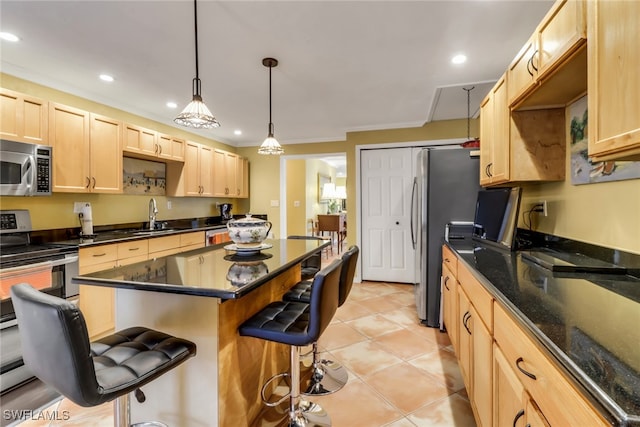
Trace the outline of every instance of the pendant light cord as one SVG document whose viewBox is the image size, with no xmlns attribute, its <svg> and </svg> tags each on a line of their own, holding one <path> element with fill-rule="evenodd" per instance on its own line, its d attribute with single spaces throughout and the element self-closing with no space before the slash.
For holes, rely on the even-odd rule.
<svg viewBox="0 0 640 427">
<path fill-rule="evenodd" d="M 467 140 L 470 140 L 470 92 L 476 87 L 474 86 L 470 87 L 472 88 L 466 89 L 468 88 L 463 88 L 467 93 Z"/>
<path fill-rule="evenodd" d="M 196 79 L 200 80 L 199 79 L 199 70 L 198 49 L 198 37 L 197 16 L 197 0 L 194 0 L 194 17 L 195 39 L 195 55 L 196 75 Z"/>
</svg>

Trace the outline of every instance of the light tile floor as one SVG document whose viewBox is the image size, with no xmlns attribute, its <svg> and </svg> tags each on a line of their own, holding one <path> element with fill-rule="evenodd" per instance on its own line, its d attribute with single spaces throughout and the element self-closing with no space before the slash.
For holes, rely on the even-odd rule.
<svg viewBox="0 0 640 427">
<path fill-rule="evenodd" d="M 322 357 L 343 363 L 349 373 L 349 380 L 343 389 L 332 395 L 312 398 L 314 402 L 319 404 L 330 414 L 333 427 L 414 427 L 439 426 L 474 427 L 475 423 L 454 353 L 447 336 L 436 329 L 421 326 L 417 319 L 412 286 L 378 282 L 362 282 L 354 285 L 347 301 L 339 310 L 319 341 L 319 347 L 323 352 Z M 48 415 L 57 414 L 59 421 L 32 420 L 21 423 L 19 427 L 88 426 L 113 426 L 112 403 L 93 408 L 81 408 L 64 399 L 44 411 Z"/>
</svg>

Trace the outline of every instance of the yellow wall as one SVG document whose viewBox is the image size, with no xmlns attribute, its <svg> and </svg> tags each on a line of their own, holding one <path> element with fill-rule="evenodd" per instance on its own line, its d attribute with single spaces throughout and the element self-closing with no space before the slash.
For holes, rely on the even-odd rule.
<svg viewBox="0 0 640 427">
<path fill-rule="evenodd" d="M 629 180 L 580 185 L 571 185 L 571 174 L 570 150 L 567 146 L 565 163 L 566 177 L 565 181 L 552 183 L 543 183 L 523 185 L 523 196 L 521 211 L 529 209 L 531 205 L 543 200 L 548 202 L 548 217 L 534 215 L 533 228 L 538 231 L 598 245 L 640 254 L 640 179 Z M 519 226 L 525 228 L 521 214 Z M 569 117 L 568 110 L 565 117 Z M 567 141 L 571 140 L 567 134 Z"/>
<path fill-rule="evenodd" d="M 80 201 L 92 203 L 94 225 L 101 225 L 148 221 L 148 196 L 126 195 L 72 194 L 56 193 L 49 197 L 0 197 L 0 209 L 26 209 L 30 210 L 34 230 L 62 228 L 79 226 L 77 216 L 73 211 L 73 201 Z M 12 90 L 32 95 L 46 100 L 71 106 L 158 131 L 225 150 L 235 152 L 236 148 L 188 132 L 182 128 L 173 127 L 75 96 L 33 83 L 5 74 L 0 74 L 0 86 Z M 190 198 L 156 197 L 159 211 L 158 219 L 162 220 L 211 216 L 220 215 L 215 203 L 230 202 L 234 204 L 233 213 L 245 213 L 249 205 L 248 199 Z M 167 209 L 167 200 L 172 200 L 172 210 Z"/>
<path fill-rule="evenodd" d="M 287 207 L 287 235 L 305 235 L 306 221 L 306 181 L 304 178 L 306 175 L 306 163 L 304 159 L 289 159 L 286 163 L 287 174 L 297 178 L 286 180 Z M 293 204 L 298 201 L 299 207 Z M 304 179 L 299 179 L 301 177 Z"/>
</svg>

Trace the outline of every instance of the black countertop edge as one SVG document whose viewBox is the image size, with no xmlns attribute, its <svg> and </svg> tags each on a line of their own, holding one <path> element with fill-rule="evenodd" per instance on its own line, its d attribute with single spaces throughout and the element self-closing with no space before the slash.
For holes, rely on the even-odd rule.
<svg viewBox="0 0 640 427">
<path fill-rule="evenodd" d="M 579 241 L 526 229 L 518 228 L 516 233 L 517 249 L 522 250 L 532 248 L 546 248 L 562 252 L 579 253 L 583 255 L 625 268 L 629 274 L 635 277 L 640 277 L 640 254 L 636 254 Z"/>
<path fill-rule="evenodd" d="M 615 427 L 640 427 L 640 417 L 626 413 L 610 396 L 605 393 L 560 349 L 525 315 L 499 290 L 483 275 L 467 262 L 461 255 L 457 258 L 487 290 L 518 322 L 528 336 L 548 351 L 556 362 L 557 366 L 589 402 L 599 411 L 601 415 Z M 445 242 L 450 249 L 457 253 L 455 245 Z M 503 250 L 493 247 L 487 247 L 494 250 Z"/>
<path fill-rule="evenodd" d="M 201 296 L 221 299 L 222 301 L 241 298 L 294 266 L 302 262 L 309 254 L 308 253 L 299 256 L 271 271 L 267 275 L 263 276 L 248 284 L 240 286 L 235 291 L 208 289 L 193 287 L 189 287 L 151 282 L 139 282 L 121 279 L 116 280 L 79 275 L 72 278 L 72 282 L 76 284 L 84 284 L 123 289 L 167 293 L 196 296 Z M 109 270 L 117 273 L 120 270 L 124 271 L 149 262 L 149 260 Z M 327 241 L 320 244 L 313 252 L 320 251 L 325 247 L 329 245 L 331 241 Z M 222 245 L 211 246 L 211 250 L 219 249 Z M 156 259 L 156 260 L 173 256 L 169 256 Z"/>
</svg>

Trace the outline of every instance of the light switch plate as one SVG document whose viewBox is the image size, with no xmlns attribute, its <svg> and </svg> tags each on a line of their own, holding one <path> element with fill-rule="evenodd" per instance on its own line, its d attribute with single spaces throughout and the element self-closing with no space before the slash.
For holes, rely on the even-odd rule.
<svg viewBox="0 0 640 427">
<path fill-rule="evenodd" d="M 73 211 L 75 214 L 78 214 L 83 212 L 83 209 L 87 203 L 88 202 L 74 202 L 74 206 Z"/>
<path fill-rule="evenodd" d="M 270 206 L 273 207 L 278 207 L 279 205 L 279 200 L 271 200 L 270 202 Z"/>
</svg>

